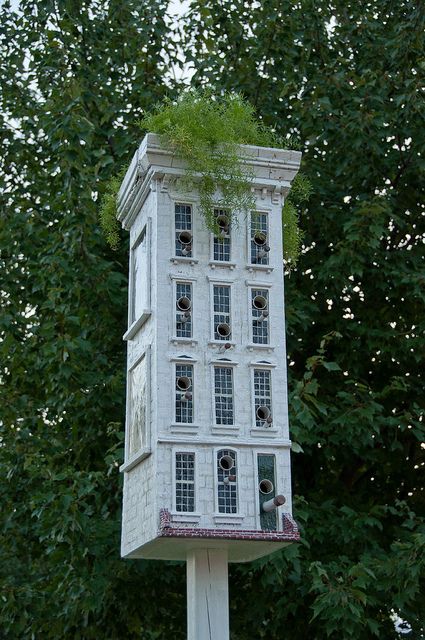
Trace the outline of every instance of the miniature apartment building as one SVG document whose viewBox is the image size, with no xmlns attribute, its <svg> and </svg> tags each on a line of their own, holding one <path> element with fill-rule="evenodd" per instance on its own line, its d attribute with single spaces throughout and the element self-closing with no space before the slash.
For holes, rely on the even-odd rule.
<svg viewBox="0 0 425 640">
<path fill-rule="evenodd" d="M 148 134 L 138 149 L 124 179 L 118 197 L 119 220 L 130 233 L 129 308 L 128 329 L 124 336 L 128 346 L 126 439 L 125 444 L 122 544 L 122 557 L 184 560 L 188 551 L 198 548 L 227 549 L 229 562 L 247 561 L 265 555 L 299 538 L 291 513 L 290 443 L 288 426 L 284 307 L 283 253 L 281 213 L 283 202 L 300 164 L 300 152 L 241 145 L 241 155 L 253 176 L 252 187 L 257 209 L 248 216 L 240 213 L 237 224 L 224 208 L 216 207 L 217 234 L 212 233 L 205 227 L 195 182 L 190 190 L 181 183 L 186 170 L 184 161 L 162 145 L 156 135 Z"/>
</svg>

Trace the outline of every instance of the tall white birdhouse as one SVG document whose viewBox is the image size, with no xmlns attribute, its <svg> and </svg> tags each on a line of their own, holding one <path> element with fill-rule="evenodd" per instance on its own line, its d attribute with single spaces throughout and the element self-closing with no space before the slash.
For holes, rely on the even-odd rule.
<svg viewBox="0 0 425 640">
<path fill-rule="evenodd" d="M 147 134 L 134 157 L 119 191 L 119 219 L 130 232 L 129 325 L 124 338 L 128 343 L 126 428 L 122 536 L 122 557 L 185 560 L 189 549 L 225 549 L 230 562 L 248 561 L 267 554 L 299 538 L 291 512 L 290 442 L 288 429 L 282 227 L 282 205 L 300 165 L 300 152 L 241 145 L 241 153 L 253 177 L 252 186 L 257 208 L 248 216 L 240 214 L 237 226 L 219 205 L 214 211 L 219 231 L 216 236 L 206 228 L 200 209 L 196 183 L 190 191 L 181 186 L 186 164 L 152 134 Z"/>
</svg>

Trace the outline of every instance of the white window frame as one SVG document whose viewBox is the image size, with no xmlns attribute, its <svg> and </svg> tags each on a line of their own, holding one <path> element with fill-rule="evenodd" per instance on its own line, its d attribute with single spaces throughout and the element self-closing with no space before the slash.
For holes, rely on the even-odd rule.
<svg viewBox="0 0 425 640">
<path fill-rule="evenodd" d="M 258 456 L 263 455 L 273 455 L 275 459 L 275 478 L 276 482 L 274 487 L 276 495 L 284 489 L 281 483 L 281 479 L 279 476 L 279 465 L 282 465 L 281 451 L 269 448 L 254 448 L 252 451 L 252 467 L 255 473 L 254 480 L 254 484 L 255 516 L 256 528 L 259 529 L 261 528 L 259 491 L 258 482 L 259 473 L 258 470 Z M 285 507 L 282 507 L 282 509 L 278 509 L 277 520 L 277 527 L 276 531 L 281 531 L 283 527 L 282 515 L 283 515 Z"/>
<path fill-rule="evenodd" d="M 239 490 L 240 478 L 239 468 L 240 464 L 239 457 L 240 459 L 240 451 L 233 446 L 220 445 L 222 446 L 214 447 L 213 461 L 214 475 L 214 492 L 215 500 L 214 504 L 215 508 L 214 519 L 216 523 L 237 522 L 242 520 L 243 516 L 240 511 L 240 494 Z M 218 453 L 221 451 L 231 451 L 235 454 L 236 460 L 236 513 L 227 513 L 219 511 L 218 496 L 219 481 L 218 478 Z"/>
<path fill-rule="evenodd" d="M 173 356 L 168 359 L 171 365 L 170 368 L 169 402 L 170 412 L 170 429 L 172 433 L 185 434 L 193 435 L 197 433 L 199 428 L 198 417 L 200 411 L 195 392 L 193 388 L 194 383 L 197 379 L 198 372 L 196 367 L 198 360 L 191 356 L 185 357 L 179 356 L 175 357 Z M 193 423 L 180 423 L 176 422 L 176 366 L 177 364 L 193 365 L 193 380 L 192 384 L 193 402 Z"/>
<path fill-rule="evenodd" d="M 196 238 L 195 221 L 197 217 L 196 212 L 197 204 L 197 200 L 187 197 L 183 198 L 171 198 L 172 208 L 172 224 L 170 225 L 172 234 L 171 238 L 172 256 L 169 260 L 174 264 L 183 263 L 187 263 L 192 265 L 198 263 L 198 259 L 196 257 L 196 248 L 197 250 Z M 175 209 L 176 205 L 191 206 L 192 246 L 191 256 L 176 256 L 176 233 L 177 231 L 175 217 Z"/>
<path fill-rule="evenodd" d="M 272 429 L 272 426 L 268 427 L 264 426 L 257 426 L 257 421 L 255 403 L 257 397 L 255 394 L 255 371 L 266 371 L 269 373 L 270 385 L 270 410 L 272 418 L 274 419 L 273 412 L 273 378 L 272 371 L 270 367 L 265 367 L 260 365 L 252 367 L 251 377 L 252 393 L 252 400 L 251 404 L 252 412 L 252 428 L 259 429 L 265 428 L 266 430 Z"/>
<path fill-rule="evenodd" d="M 271 273 L 275 267 L 271 265 L 274 261 L 272 255 L 274 250 L 273 247 L 275 245 L 274 238 L 271 238 L 271 228 L 273 209 L 262 206 L 255 209 L 255 212 L 262 214 L 266 214 L 268 217 L 268 237 L 272 242 L 269 241 L 270 251 L 268 263 L 265 265 L 251 262 L 251 238 L 252 234 L 251 215 L 247 225 L 246 248 L 246 269 L 250 272 L 260 271 L 259 272 Z"/>
<path fill-rule="evenodd" d="M 213 432 L 227 430 L 233 430 L 237 429 L 236 420 L 235 385 L 235 376 L 234 371 L 236 366 L 234 362 L 224 360 L 222 361 L 215 360 L 211 366 L 211 381 L 212 403 L 213 416 L 212 427 Z M 233 420 L 232 424 L 223 424 L 217 423 L 216 406 L 215 381 L 215 371 L 219 368 L 231 369 L 232 383 L 232 396 Z"/>
<path fill-rule="evenodd" d="M 275 437 L 279 434 L 279 430 L 276 426 L 277 420 L 273 408 L 276 391 L 275 386 L 276 382 L 275 379 L 276 377 L 272 371 L 278 367 L 275 363 L 268 363 L 255 361 L 249 363 L 250 373 L 250 396 L 251 400 L 250 404 L 251 408 L 251 424 L 250 435 L 254 437 Z M 271 385 L 271 408 L 273 420 L 271 427 L 257 427 L 256 424 L 255 399 L 254 376 L 254 370 L 266 370 L 270 371 Z"/>
<path fill-rule="evenodd" d="M 191 514 L 196 513 L 197 495 L 196 470 L 197 465 L 196 462 L 196 451 L 192 449 L 193 450 L 185 450 L 175 448 L 177 449 L 173 449 L 173 511 L 177 514 Z M 183 511 L 177 509 L 177 490 L 178 484 L 184 484 L 185 482 L 193 485 L 193 491 L 194 495 L 193 499 L 194 503 L 194 508 L 190 511 Z M 177 481 L 177 461 L 176 459 L 178 454 L 187 455 L 193 455 L 193 481 Z"/>
<path fill-rule="evenodd" d="M 175 359 L 173 367 L 173 382 L 172 386 L 173 398 L 173 415 L 172 424 L 178 427 L 192 427 L 195 423 L 197 405 L 195 395 L 195 373 L 194 360 L 187 358 L 189 359 Z M 176 387 L 177 375 L 177 366 L 188 366 L 192 367 L 192 385 L 191 389 L 192 397 L 192 422 L 177 422 L 177 412 L 176 399 L 177 391 Z"/>
<path fill-rule="evenodd" d="M 128 369 L 127 376 L 127 400 L 125 439 L 125 462 L 122 466 L 121 470 L 127 471 L 131 468 L 150 455 L 152 450 L 151 447 L 151 349 L 149 345 L 146 350 L 134 361 Z M 130 454 L 130 435 L 132 427 L 131 422 L 132 407 L 131 404 L 131 386 L 132 382 L 131 378 L 132 372 L 144 359 L 146 359 L 146 417 L 145 424 L 146 442 L 144 446 L 142 445 L 140 449 Z"/>
<path fill-rule="evenodd" d="M 152 311 L 151 306 L 152 287 L 151 278 L 151 235 L 152 219 L 148 217 L 146 223 L 130 247 L 129 264 L 129 279 L 128 302 L 128 329 L 122 339 L 127 340 L 132 339 L 141 327 L 151 315 Z M 138 247 L 145 238 L 146 243 L 147 263 L 147 296 L 146 305 L 138 317 L 135 316 L 135 277 L 134 273 L 135 253 Z"/>
<path fill-rule="evenodd" d="M 199 486 L 200 488 L 199 475 L 198 452 L 196 448 L 197 447 L 181 446 L 176 445 L 171 448 L 172 464 L 172 488 L 171 513 L 173 521 L 180 522 L 196 523 L 200 522 L 201 514 L 198 509 L 199 503 Z M 182 512 L 176 510 L 176 458 L 176 453 L 189 453 L 195 455 L 194 466 L 194 494 L 195 511 L 191 512 Z"/>
<path fill-rule="evenodd" d="M 218 237 L 214 233 L 210 233 L 210 261 L 209 263 L 212 268 L 221 267 L 229 268 L 233 270 L 236 266 L 236 263 L 232 260 L 234 251 L 234 245 L 232 231 L 232 224 L 231 215 L 229 211 L 218 206 L 214 206 L 214 211 L 222 211 L 228 214 L 230 219 L 229 236 L 230 244 L 229 259 L 228 261 L 218 260 L 214 258 L 214 239 Z"/>
<path fill-rule="evenodd" d="M 177 337 L 176 324 L 176 314 L 177 292 L 177 283 L 186 283 L 192 285 L 192 310 L 197 296 L 196 286 L 197 278 L 195 277 L 189 277 L 173 274 L 169 274 L 173 289 L 172 290 L 173 305 L 169 319 L 170 324 L 173 328 L 173 334 L 170 338 L 170 341 L 176 345 L 181 344 L 189 344 L 194 346 L 199 342 L 195 337 L 195 327 L 198 323 L 194 323 L 194 316 L 192 311 L 192 338 Z"/>
<path fill-rule="evenodd" d="M 237 343 L 234 341 L 233 302 L 233 294 L 234 296 L 233 286 L 234 280 L 221 280 L 210 278 L 208 275 L 207 278 L 210 284 L 210 337 L 209 344 L 220 346 L 224 344 L 229 344 L 233 346 Z M 230 288 L 230 312 L 229 314 L 231 332 L 229 340 L 219 340 L 215 339 L 214 308 L 214 286 L 225 286 Z"/>
<path fill-rule="evenodd" d="M 251 267 L 259 267 L 264 270 L 270 268 L 270 255 L 268 256 L 268 260 L 266 264 L 260 264 L 252 261 L 251 248 L 251 243 L 253 236 L 252 217 L 256 214 L 263 215 L 267 215 L 267 231 L 266 235 L 268 242 L 269 247 L 270 245 L 270 211 L 259 209 L 255 209 L 257 210 L 251 212 L 250 217 L 248 228 L 248 262 Z"/>
<path fill-rule="evenodd" d="M 188 280 L 183 278 L 176 278 L 173 283 L 174 311 L 173 335 L 177 341 L 187 341 L 192 342 L 194 334 L 194 316 L 193 312 L 194 306 L 194 284 L 192 280 Z M 191 334 L 190 336 L 178 336 L 177 334 L 178 330 L 177 315 L 179 312 L 177 308 L 177 288 L 179 284 L 188 285 L 190 286 L 190 293 L 191 307 L 190 312 Z"/>
<path fill-rule="evenodd" d="M 247 289 L 247 316 L 249 319 L 249 343 L 248 345 L 249 349 L 261 349 L 269 351 L 273 351 L 274 347 L 272 343 L 273 336 L 272 332 L 271 311 L 272 289 L 272 284 L 269 283 L 246 281 Z M 269 314 L 267 322 L 268 322 L 268 341 L 266 344 L 262 343 L 254 343 L 253 338 L 253 334 L 252 291 L 261 289 L 268 290 L 268 308 Z"/>
</svg>

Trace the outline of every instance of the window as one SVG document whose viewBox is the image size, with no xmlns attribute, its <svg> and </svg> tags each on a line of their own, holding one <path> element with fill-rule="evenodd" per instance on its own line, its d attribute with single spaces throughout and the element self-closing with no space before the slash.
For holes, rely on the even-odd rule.
<svg viewBox="0 0 425 640">
<path fill-rule="evenodd" d="M 177 452 L 175 455 L 175 482 L 176 512 L 195 512 L 195 453 Z"/>
<path fill-rule="evenodd" d="M 175 204 L 175 255 L 181 257 L 192 257 L 192 244 L 193 240 L 192 227 L 192 207 L 188 204 Z"/>
<path fill-rule="evenodd" d="M 192 287 L 191 283 L 177 282 L 176 285 L 176 336 L 183 338 L 192 338 Z"/>
<path fill-rule="evenodd" d="M 228 212 L 222 209 L 214 209 L 214 214 L 216 222 L 220 229 L 220 233 L 218 236 L 214 236 L 213 243 L 213 261 L 222 261 L 229 262 L 230 260 L 231 243 L 230 234 L 230 218 Z"/>
<path fill-rule="evenodd" d="M 270 454 L 260 454 L 257 456 L 258 478 L 258 489 L 260 512 L 260 524 L 262 530 L 277 530 L 277 511 L 273 510 L 269 512 L 262 512 L 262 506 L 263 504 L 273 498 L 276 494 L 275 456 Z"/>
<path fill-rule="evenodd" d="M 178 423 L 193 423 L 193 365 L 185 364 L 176 364 L 176 382 L 175 399 L 176 421 Z"/>
<path fill-rule="evenodd" d="M 230 340 L 231 333 L 230 318 L 230 286 L 224 285 L 214 285 L 213 290 L 213 307 L 214 337 L 215 340 Z"/>
<path fill-rule="evenodd" d="M 252 313 L 252 321 L 253 343 L 258 344 L 268 344 L 269 340 L 269 326 L 268 317 L 269 313 L 268 308 L 268 289 L 251 289 Z"/>
<path fill-rule="evenodd" d="M 129 455 L 131 456 L 149 445 L 147 436 L 148 430 L 148 419 L 147 415 L 148 399 L 148 369 L 147 364 L 148 356 L 145 354 L 129 372 Z"/>
<path fill-rule="evenodd" d="M 222 449 L 217 452 L 217 483 L 218 513 L 232 514 L 237 513 L 237 475 L 236 452 L 229 449 Z"/>
<path fill-rule="evenodd" d="M 261 369 L 254 369 L 254 397 L 255 419 L 255 423 L 256 427 L 270 427 L 272 424 L 272 407 L 271 384 L 271 373 L 269 370 Z"/>
<path fill-rule="evenodd" d="M 149 257 L 148 238 L 145 226 L 131 250 L 131 265 L 132 277 L 131 288 L 130 311 L 130 324 L 139 319 L 150 307 L 150 284 Z"/>
<path fill-rule="evenodd" d="M 268 244 L 268 213 L 252 212 L 251 217 L 251 241 L 250 245 L 251 257 L 251 263 L 256 264 L 265 265 L 269 264 L 269 254 L 270 248 Z"/>
<path fill-rule="evenodd" d="M 233 372 L 231 368 L 227 367 L 214 367 L 214 383 L 215 405 L 215 417 L 217 425 L 234 425 L 233 395 Z"/>
</svg>

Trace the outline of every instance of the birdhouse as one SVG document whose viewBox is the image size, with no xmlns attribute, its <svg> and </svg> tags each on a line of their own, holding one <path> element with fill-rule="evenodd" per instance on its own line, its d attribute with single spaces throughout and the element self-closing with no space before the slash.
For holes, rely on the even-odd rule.
<svg viewBox="0 0 425 640">
<path fill-rule="evenodd" d="M 288 426 L 284 304 L 282 205 L 300 165 L 300 152 L 252 146 L 240 146 L 241 157 L 253 176 L 251 185 L 256 204 L 255 211 L 236 219 L 217 203 L 215 234 L 208 230 L 201 214 L 196 179 L 190 189 L 184 179 L 187 165 L 172 150 L 163 146 L 156 135 L 148 133 L 139 147 L 125 176 L 118 197 L 119 220 L 130 233 L 129 296 L 128 329 L 124 336 L 128 346 L 127 373 L 127 408 L 125 446 L 122 536 L 122 557 L 185 560 L 190 549 L 225 549 L 229 562 L 243 562 L 266 555 L 298 539 L 299 535 L 291 513 L 290 439 Z"/>
</svg>

